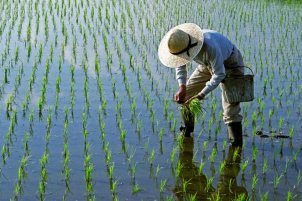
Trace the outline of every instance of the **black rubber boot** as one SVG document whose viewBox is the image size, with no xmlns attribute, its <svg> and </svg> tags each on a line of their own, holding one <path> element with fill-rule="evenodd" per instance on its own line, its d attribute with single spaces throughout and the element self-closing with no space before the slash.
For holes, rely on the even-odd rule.
<svg viewBox="0 0 302 201">
<path fill-rule="evenodd" d="M 194 120 L 195 122 L 194 114 L 190 113 L 192 114 L 186 115 L 186 117 L 184 117 L 184 113 L 183 115 L 181 111 L 182 126 L 181 124 L 180 129 L 180 131 L 182 131 L 186 137 L 190 137 L 191 134 L 194 130 Z"/>
<path fill-rule="evenodd" d="M 242 146 L 243 142 L 242 133 L 242 126 L 241 122 L 232 122 L 227 125 L 228 132 L 228 136 L 233 146 Z"/>
</svg>

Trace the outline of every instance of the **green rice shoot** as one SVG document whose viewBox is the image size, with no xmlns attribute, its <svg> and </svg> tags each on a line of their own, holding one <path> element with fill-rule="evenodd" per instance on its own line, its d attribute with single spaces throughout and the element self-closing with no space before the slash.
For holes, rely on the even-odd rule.
<svg viewBox="0 0 302 201">
<path fill-rule="evenodd" d="M 194 119 L 199 119 L 203 113 L 203 110 L 201 101 L 199 99 L 195 98 L 188 103 L 182 104 L 180 107 L 181 114 L 183 114 L 184 120 L 187 121 L 187 120 L 189 121 L 191 115 L 192 115 L 196 118 Z"/>
</svg>

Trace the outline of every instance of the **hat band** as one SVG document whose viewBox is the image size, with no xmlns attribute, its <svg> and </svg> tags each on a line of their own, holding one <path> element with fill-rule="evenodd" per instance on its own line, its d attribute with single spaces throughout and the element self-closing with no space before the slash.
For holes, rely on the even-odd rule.
<svg viewBox="0 0 302 201">
<path fill-rule="evenodd" d="M 189 39 L 189 40 L 188 44 L 186 48 L 178 52 L 174 53 L 169 52 L 172 53 L 170 54 L 176 55 L 183 54 L 181 53 L 187 52 L 187 55 L 190 56 L 189 49 L 197 45 L 198 43 L 198 42 L 191 44 L 191 37 L 188 33 Z"/>
</svg>

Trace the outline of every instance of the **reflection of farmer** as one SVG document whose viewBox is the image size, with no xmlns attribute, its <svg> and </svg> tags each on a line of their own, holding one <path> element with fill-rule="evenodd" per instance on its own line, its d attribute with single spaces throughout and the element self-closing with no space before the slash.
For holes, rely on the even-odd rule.
<svg viewBox="0 0 302 201">
<path fill-rule="evenodd" d="M 192 196 L 196 195 L 196 200 L 207 200 L 207 198 L 210 198 L 210 194 L 208 193 L 215 192 L 215 190 L 211 185 L 208 190 L 207 188 L 206 190 L 207 183 L 207 179 L 205 175 L 201 174 L 199 174 L 197 166 L 193 163 L 193 155 L 194 145 L 193 138 L 189 137 L 183 139 L 183 143 L 181 147 L 182 147 L 179 154 L 179 162 L 181 166 L 180 172 L 177 178 L 176 185 L 174 189 L 175 196 L 180 200 L 187 200 L 188 196 L 192 195 Z M 187 181 L 187 186 L 184 190 L 184 186 Z"/>
<path fill-rule="evenodd" d="M 184 139 L 179 155 L 179 162 L 181 166 L 180 172 L 177 178 L 176 185 L 174 189 L 174 193 L 178 200 L 188 200 L 189 195 L 196 196 L 196 200 L 212 200 L 219 197 L 221 201 L 233 200 L 239 196 L 242 196 L 242 198 L 247 198 L 247 190 L 243 187 L 237 185 L 236 178 L 240 170 L 241 151 L 241 147 L 236 147 L 230 144 L 229 151 L 227 157 L 225 161 L 226 165 L 224 169 L 220 174 L 220 177 L 216 189 L 211 185 L 207 190 L 207 180 L 205 175 L 198 173 L 198 169 L 193 160 L 193 155 L 194 145 L 193 138 L 188 137 Z M 184 184 L 186 182 L 188 183 L 186 188 L 184 190 Z"/>
<path fill-rule="evenodd" d="M 237 147 L 232 145 L 230 145 L 227 158 L 225 161 L 226 163 L 225 169 L 220 173 L 220 177 L 215 194 L 221 198 L 220 200 L 225 201 L 229 201 L 234 200 L 240 196 L 243 200 L 248 200 L 248 194 L 247 190 L 243 187 L 237 185 L 237 183 L 236 178 L 240 170 L 241 154 L 241 147 Z"/>
<path fill-rule="evenodd" d="M 191 23 L 185 23 L 172 28 L 164 37 L 160 43 L 158 52 L 161 62 L 165 65 L 172 68 L 176 68 L 176 78 L 179 84 L 179 89 L 174 98 L 179 103 L 188 102 L 194 98 L 202 99 L 219 85 L 226 75 L 232 69 L 232 74 L 243 74 L 242 68 L 235 68 L 239 66 L 243 66 L 243 59 L 241 54 L 237 47 L 224 36 L 216 31 L 208 30 L 203 30 L 195 24 Z M 223 114 L 223 118 L 228 127 L 228 132 L 230 140 L 235 144 L 242 144 L 242 124 L 241 126 L 242 117 L 240 114 L 240 103 L 231 104 L 226 102 L 222 96 Z M 194 131 L 194 116 L 191 116 L 188 121 L 184 121 L 184 126 L 180 128 L 185 129 L 185 135 L 190 137 L 190 133 Z M 186 64 L 193 60 L 199 64 L 186 83 L 187 74 Z"/>
</svg>

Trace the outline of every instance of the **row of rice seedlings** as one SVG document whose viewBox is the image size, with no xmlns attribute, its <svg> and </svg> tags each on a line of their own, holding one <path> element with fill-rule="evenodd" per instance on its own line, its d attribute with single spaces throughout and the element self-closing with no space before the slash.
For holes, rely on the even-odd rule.
<svg viewBox="0 0 302 201">
<path fill-rule="evenodd" d="M 132 193 L 137 193 L 141 191 L 139 184 L 135 181 L 136 165 L 137 164 L 131 164 L 131 159 L 133 158 L 133 154 L 129 154 L 128 151 L 128 146 L 125 141 L 126 135 L 127 137 L 127 132 L 124 127 L 122 117 L 121 107 L 122 105 L 122 101 L 119 97 L 118 93 L 116 90 L 116 82 L 113 78 L 112 81 L 112 87 L 114 98 L 117 99 L 116 106 L 116 117 L 117 127 L 119 128 L 120 134 L 120 140 L 122 145 L 122 149 L 127 159 L 131 177 L 132 183 Z M 138 121 L 138 119 L 135 114 L 136 114 L 136 102 L 132 95 L 131 85 L 130 85 L 126 76 L 126 67 L 121 60 L 121 52 L 119 52 L 120 68 L 121 69 L 124 83 L 128 98 L 131 105 L 131 112 L 132 118 L 135 118 L 134 121 Z M 110 165 L 109 170 L 109 176 L 112 175 L 110 170 L 111 170 Z M 118 47 L 119 47 L 117 43 L 114 44 Z"/>
<path fill-rule="evenodd" d="M 70 108 L 72 116 L 73 116 L 73 113 L 75 101 L 75 80 L 74 76 L 75 68 L 74 64 L 71 64 L 70 69 L 71 76 L 70 85 Z"/>
<path fill-rule="evenodd" d="M 104 158 L 107 169 L 108 178 L 109 180 L 110 190 L 112 195 L 112 199 L 114 200 L 118 200 L 117 189 L 118 179 L 114 178 L 114 163 L 112 160 L 112 153 L 109 147 L 109 143 L 106 139 L 105 124 L 104 119 L 102 116 L 102 108 L 100 108 L 99 115 L 99 122 L 100 130 L 102 145 L 103 145 L 102 147 L 105 154 L 105 158 Z"/>
<path fill-rule="evenodd" d="M 90 144 L 87 140 L 89 133 L 87 129 L 87 116 L 86 111 L 83 111 L 82 116 L 82 123 L 84 142 L 84 160 L 85 174 L 85 178 L 87 195 L 87 199 L 90 200 L 95 200 L 94 190 L 93 185 L 92 175 L 94 171 L 94 167 L 92 162 L 91 161 L 91 154 L 89 154 Z"/>
<path fill-rule="evenodd" d="M 101 133 L 102 139 L 101 137 L 103 144 L 103 150 L 105 154 L 105 162 L 107 169 L 108 176 L 109 180 L 110 188 L 112 194 L 112 198 L 115 199 L 117 198 L 116 185 L 118 181 L 116 180 L 114 180 L 114 163 L 110 160 L 112 160 L 112 154 L 110 149 L 109 148 L 109 142 L 106 142 L 105 139 L 105 132 L 104 127 L 105 129 L 105 124 L 102 119 L 103 118 L 100 118 L 101 126 Z M 100 113 L 99 113 L 100 115 L 102 114 Z"/>
<path fill-rule="evenodd" d="M 14 108 L 13 104 L 15 103 L 15 98 L 18 92 L 18 88 L 19 88 L 21 84 L 21 80 L 24 73 L 24 71 L 23 64 L 19 67 L 18 73 L 15 78 L 14 87 L 6 100 L 5 106 L 6 108 L 6 116 L 9 120 L 10 116 L 10 112 L 12 112 Z"/>
<path fill-rule="evenodd" d="M 106 135 L 105 126 L 106 126 L 105 119 L 103 115 L 106 115 L 106 102 L 107 104 L 106 96 L 104 96 L 102 83 L 100 79 L 99 74 L 100 67 L 99 65 L 97 55 L 95 61 L 95 69 L 97 77 L 98 89 L 101 104 L 99 108 L 99 121 L 100 139 L 102 143 L 102 148 L 104 152 L 105 155 L 104 160 L 107 168 L 107 172 L 109 181 L 110 189 L 112 195 L 112 199 L 115 200 L 119 200 L 117 193 L 117 189 L 118 179 L 114 178 L 114 163 L 112 160 L 112 153 L 109 147 L 109 143 L 106 139 Z"/>
<path fill-rule="evenodd" d="M 87 107 L 88 113 L 89 111 L 90 106 L 89 99 L 89 83 L 88 79 L 89 80 L 88 76 L 87 72 L 88 74 L 88 67 L 86 62 L 84 65 L 84 72 L 85 76 L 84 81 L 84 89 L 85 105 L 86 109 Z"/>
<path fill-rule="evenodd" d="M 15 133 L 15 129 L 18 123 L 17 114 L 17 110 L 15 109 L 14 108 L 12 116 L 10 117 L 10 121 L 8 130 L 5 135 L 2 147 L 1 156 L 2 154 L 2 161 L 3 165 L 5 165 L 7 160 L 10 156 L 10 147 L 12 146 L 13 142 L 12 138 Z"/>
<path fill-rule="evenodd" d="M 130 154 L 129 151 L 127 156 L 126 154 L 128 165 L 128 171 L 131 178 L 129 179 L 131 179 L 132 189 L 132 194 L 134 194 L 138 193 L 142 190 L 141 187 L 138 183 L 136 179 L 137 166 L 137 162 L 132 160 L 135 155 L 136 151 L 135 148 Z"/>
<path fill-rule="evenodd" d="M 31 97 L 32 92 L 33 90 L 33 86 L 35 82 L 36 78 L 37 65 L 37 61 L 35 60 L 33 65 L 32 70 L 28 83 L 28 91 L 26 93 L 25 98 L 22 103 L 23 116 L 25 116 L 27 111 L 28 111 L 29 107 L 28 107 Z"/>
<path fill-rule="evenodd" d="M 42 111 L 44 107 L 45 103 L 46 99 L 45 101 L 47 82 L 48 84 L 49 71 L 51 62 L 49 57 L 48 57 L 45 64 L 45 72 L 43 77 L 42 84 L 41 93 L 38 101 L 39 117 L 41 120 L 42 116 Z"/>
<path fill-rule="evenodd" d="M 3 53 L 1 53 L 2 59 L 1 57 L 1 62 L 2 66 L 3 66 L 5 62 L 8 58 L 8 57 L 10 54 L 10 45 L 12 30 L 11 32 L 12 28 L 12 25 L 10 25 L 7 35 L 5 39 L 5 41 Z"/>
<path fill-rule="evenodd" d="M 95 67 L 96 77 L 97 85 L 99 96 L 100 102 L 102 103 L 101 107 L 104 114 L 106 114 L 106 109 L 107 101 L 106 101 L 104 93 L 102 80 L 100 78 L 100 65 L 98 53 L 96 49 L 95 50 L 96 53 L 95 58 Z M 96 45 L 96 40 L 94 40 L 95 42 Z"/>
<path fill-rule="evenodd" d="M 56 88 L 55 86 L 56 90 L 55 103 L 55 112 L 57 116 L 57 113 L 59 105 L 59 96 L 61 91 L 60 87 L 61 81 L 61 75 L 62 61 L 61 57 L 59 57 L 58 66 L 59 73 L 56 79 Z"/>
<path fill-rule="evenodd" d="M 45 148 L 43 153 L 40 159 L 41 170 L 40 172 L 41 178 L 39 184 L 39 196 L 40 200 L 44 200 L 45 198 L 46 188 L 48 177 L 48 173 L 46 167 L 47 163 L 48 165 L 49 153 L 49 147 L 48 147 L 50 135 L 51 135 L 52 119 L 52 113 L 51 109 L 48 109 L 47 122 L 46 126 L 45 143 Z"/>
<path fill-rule="evenodd" d="M 120 140 L 122 144 L 122 149 L 125 154 L 126 149 L 125 148 L 125 139 L 127 135 L 127 132 L 125 128 L 124 128 L 122 115 L 121 108 L 122 104 L 122 100 L 120 98 L 116 103 L 116 120 L 117 128 L 119 129 L 120 133 Z"/>
<path fill-rule="evenodd" d="M 64 175 L 65 187 L 63 198 L 63 200 L 65 200 L 67 196 L 70 191 L 69 182 L 70 184 L 70 170 L 71 170 L 69 166 L 69 162 L 70 156 L 68 142 L 68 131 L 69 125 L 68 112 L 69 112 L 67 107 L 65 107 L 64 110 L 64 132 L 63 130 L 64 136 L 64 140 L 63 157 L 63 171 Z"/>
<path fill-rule="evenodd" d="M 24 136 L 24 140 L 23 147 L 24 151 L 22 156 L 18 170 L 18 177 L 17 182 L 15 186 L 14 194 L 15 194 L 13 199 L 16 200 L 18 200 L 18 197 L 22 195 L 23 191 L 23 183 L 26 178 L 27 178 L 27 174 L 26 169 L 25 169 L 28 164 L 29 158 L 30 160 L 30 155 L 28 142 L 29 138 L 29 133 L 26 133 Z"/>
<path fill-rule="evenodd" d="M 119 66 L 122 72 L 123 79 L 129 102 L 130 102 L 131 108 L 131 117 L 132 123 L 136 123 L 136 130 L 138 134 L 139 139 L 140 138 L 141 122 L 141 120 L 137 117 L 136 106 L 136 98 L 133 97 L 132 92 L 131 85 L 128 80 L 126 73 L 126 71 L 127 67 L 125 65 L 122 60 L 122 54 L 120 51 L 120 47 L 118 43 L 116 41 L 115 44 L 119 56 L 119 60 L 120 64 Z M 133 73 L 134 69 L 134 62 L 131 56 L 130 57 L 130 61 L 129 66 Z"/>
</svg>

